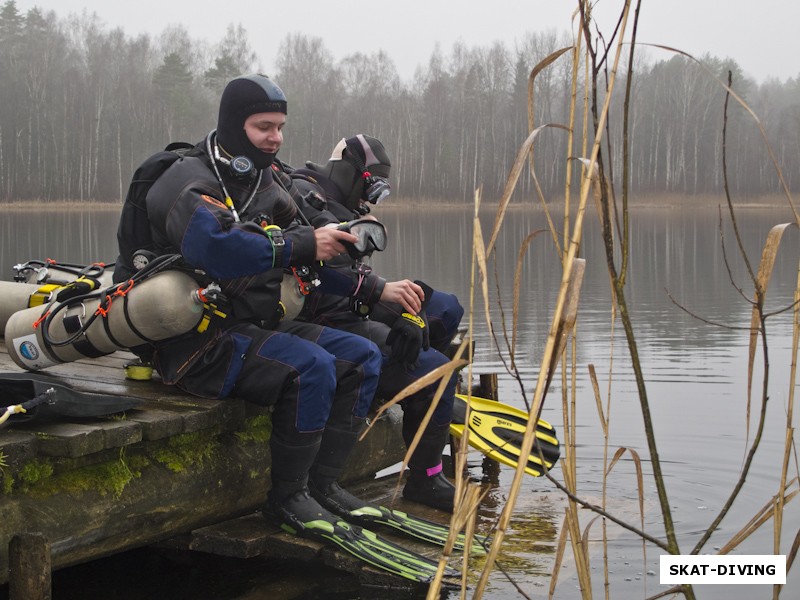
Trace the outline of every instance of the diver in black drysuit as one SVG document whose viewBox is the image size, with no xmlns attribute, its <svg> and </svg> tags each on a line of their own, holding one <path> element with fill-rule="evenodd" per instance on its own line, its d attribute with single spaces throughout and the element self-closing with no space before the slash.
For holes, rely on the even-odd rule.
<svg viewBox="0 0 800 600">
<path fill-rule="evenodd" d="M 350 281 L 363 292 L 359 301 L 325 293 L 317 288 L 307 298 L 298 319 L 359 334 L 377 343 L 383 353 L 383 365 L 378 386 L 378 397 L 389 400 L 405 387 L 449 361 L 445 354 L 456 333 L 464 311 L 455 295 L 434 290 L 420 281 L 414 282 L 424 290 L 423 310 L 417 315 L 409 314 L 400 304 L 380 302 L 386 282 L 366 265 L 346 255 L 341 255 L 328 263 L 342 279 Z M 322 166 L 308 162 L 305 169 L 288 169 L 298 193 L 301 210 L 314 227 L 324 227 L 362 217 L 370 211 L 370 205 L 385 198 L 389 191 L 390 161 L 382 142 L 370 136 L 358 135 L 339 142 L 328 162 Z M 448 439 L 457 375 L 453 373 L 409 463 L 410 474 L 403 491 L 405 498 L 444 510 L 453 511 L 454 487 L 442 474 L 442 451 Z M 404 415 L 402 431 L 406 446 L 410 445 L 428 409 L 439 381 L 402 400 Z"/>
<path fill-rule="evenodd" d="M 164 382 L 202 397 L 219 398 L 235 396 L 260 405 L 272 405 L 271 487 L 265 513 L 300 530 L 302 523 L 334 518 L 309 496 L 307 482 L 310 476 L 320 488 L 327 486 L 340 475 L 374 397 L 381 363 L 380 350 L 368 340 L 339 330 L 295 321 L 281 320 L 280 289 L 285 267 L 317 264 L 345 250 L 343 243 L 355 241 L 355 236 L 316 232 L 312 227 L 295 224 L 296 207 L 287 191 L 279 184 L 271 167 L 282 138 L 280 128 L 285 120 L 287 102 L 282 90 L 264 75 L 239 76 L 227 84 L 220 102 L 218 126 L 196 147 L 169 167 L 148 190 L 145 207 L 124 204 L 118 232 L 120 252 L 114 281 L 125 281 L 134 271 L 134 253 L 141 248 L 156 256 L 180 254 L 201 287 L 217 281 L 223 295 L 216 301 L 225 317 L 213 313 L 208 328 L 152 344 L 154 364 Z M 278 125 L 271 133 L 278 141 L 269 146 L 254 146 L 248 126 L 265 114 L 264 127 Z M 144 215 L 149 227 L 133 226 Z"/>
</svg>

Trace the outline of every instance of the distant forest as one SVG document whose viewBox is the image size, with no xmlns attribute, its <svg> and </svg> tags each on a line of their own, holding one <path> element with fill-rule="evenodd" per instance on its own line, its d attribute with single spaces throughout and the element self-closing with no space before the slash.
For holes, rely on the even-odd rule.
<svg viewBox="0 0 800 600">
<path fill-rule="evenodd" d="M 259 62 L 241 25 L 229 25 L 221 40 L 195 40 L 180 26 L 167 27 L 159 36 L 128 36 L 122 29 L 107 29 L 94 15 L 66 18 L 34 8 L 22 15 L 14 1 L 6 1 L 0 13 L 0 201 L 37 200 L 118 200 L 124 197 L 133 169 L 147 156 L 174 140 L 197 142 L 216 125 L 217 100 L 227 80 L 258 69 Z M 392 182 L 398 195 L 449 201 L 471 201 L 477 185 L 489 199 L 500 194 L 516 153 L 528 134 L 527 113 L 528 77 L 533 67 L 555 50 L 572 44 L 569 34 L 531 33 L 510 47 L 498 42 L 488 48 L 455 44 L 448 53 L 437 49 L 410 81 L 402 81 L 386 52 L 358 53 L 335 61 L 321 39 L 295 34 L 283 38 L 273 77 L 289 98 L 289 121 L 280 158 L 297 167 L 307 160 L 324 163 L 339 138 L 365 132 L 384 141 L 393 162 Z M 722 138 L 724 90 L 702 67 L 680 55 L 638 46 L 632 78 L 633 94 L 629 132 L 631 162 L 630 189 L 638 194 L 668 193 L 673 194 L 718 193 L 722 191 Z M 697 58 L 722 80 L 733 73 L 733 87 L 760 117 L 789 186 L 796 191 L 800 185 L 800 78 L 759 83 L 744 77 L 737 63 L 707 55 Z M 732 103 L 728 115 L 727 172 L 732 193 L 748 196 L 780 192 L 779 183 L 757 126 L 746 112 Z M 535 78 L 535 124 L 568 123 L 572 67 L 567 53 Z M 536 179 L 546 195 L 564 189 L 567 137 L 562 129 L 548 129 L 537 138 L 535 149 Z M 608 121 L 612 153 L 620 152 L 622 101 L 620 96 Z M 516 190 L 519 197 L 530 197 L 535 183 L 526 175 Z M 584 129 L 580 113 L 576 119 L 577 140 Z"/>
</svg>

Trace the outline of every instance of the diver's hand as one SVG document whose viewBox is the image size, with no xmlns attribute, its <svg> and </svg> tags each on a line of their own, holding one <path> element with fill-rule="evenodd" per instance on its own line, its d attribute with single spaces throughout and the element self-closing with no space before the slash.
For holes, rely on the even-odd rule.
<svg viewBox="0 0 800 600">
<path fill-rule="evenodd" d="M 424 310 L 416 315 L 405 312 L 395 321 L 387 338 L 386 342 L 391 347 L 390 360 L 402 363 L 408 370 L 415 367 L 421 350 L 426 350 L 430 349 L 429 336 L 429 329 L 426 315 Z"/>
<path fill-rule="evenodd" d="M 415 315 L 421 311 L 425 298 L 425 294 L 421 286 L 409 280 L 405 279 L 400 281 L 387 282 L 380 297 L 380 302 L 393 302 L 401 305 L 405 311 Z"/>
<path fill-rule="evenodd" d="M 343 242 L 354 243 L 358 241 L 357 237 L 351 233 L 328 227 L 324 227 L 314 230 L 316 245 L 316 252 L 315 259 L 321 261 L 328 260 L 346 251 Z"/>
</svg>

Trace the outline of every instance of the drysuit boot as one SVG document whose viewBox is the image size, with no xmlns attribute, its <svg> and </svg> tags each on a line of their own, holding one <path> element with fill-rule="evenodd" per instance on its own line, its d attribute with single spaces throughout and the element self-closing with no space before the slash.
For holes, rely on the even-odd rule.
<svg viewBox="0 0 800 600">
<path fill-rule="evenodd" d="M 309 486 L 310 494 L 324 508 L 336 514 L 344 516 L 354 511 L 367 506 L 367 503 L 352 494 L 340 486 L 335 480 L 322 488 L 318 487 L 313 480 L 309 480 Z"/>
<path fill-rule="evenodd" d="M 263 513 L 265 517 L 281 526 L 288 526 L 298 532 L 304 529 L 304 523 L 322 519 L 328 521 L 332 520 L 332 515 L 310 496 L 307 487 L 309 470 L 317 455 L 320 447 L 320 437 L 315 435 L 310 444 L 302 446 L 289 446 L 277 441 L 273 438 L 270 445 L 272 464 L 272 484 Z"/>
<path fill-rule="evenodd" d="M 337 481 L 344 469 L 348 458 L 358 438 L 358 431 L 327 426 L 323 434 L 321 446 L 311 470 L 309 481 L 309 488 L 313 497 L 323 506 L 340 514 L 363 507 L 365 503 L 340 487 Z"/>
<path fill-rule="evenodd" d="M 442 474 L 442 451 L 449 435 L 449 426 L 438 426 L 429 425 L 422 437 L 409 462 L 410 473 L 403 491 L 403 498 L 452 513 L 454 508 L 455 486 Z M 404 437 L 409 445 L 413 439 L 413 433 L 410 439 L 406 438 L 407 430 L 404 423 Z"/>
</svg>

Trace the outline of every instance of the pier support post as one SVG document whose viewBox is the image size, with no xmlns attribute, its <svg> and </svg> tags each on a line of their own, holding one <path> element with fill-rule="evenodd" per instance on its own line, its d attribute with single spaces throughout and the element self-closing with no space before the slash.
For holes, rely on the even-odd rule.
<svg viewBox="0 0 800 600">
<path fill-rule="evenodd" d="M 479 392 L 480 396 L 488 399 L 495 400 L 499 400 L 498 381 L 498 377 L 497 373 L 486 373 L 480 375 L 479 379 L 480 383 L 479 388 Z M 482 468 L 485 479 L 496 485 L 499 481 L 500 465 L 497 461 L 484 456 L 482 463 Z"/>
<path fill-rule="evenodd" d="M 13 537 L 9 544 L 9 600 L 51 600 L 51 572 L 52 566 L 50 545 L 45 536 L 39 533 L 21 533 Z"/>
</svg>

